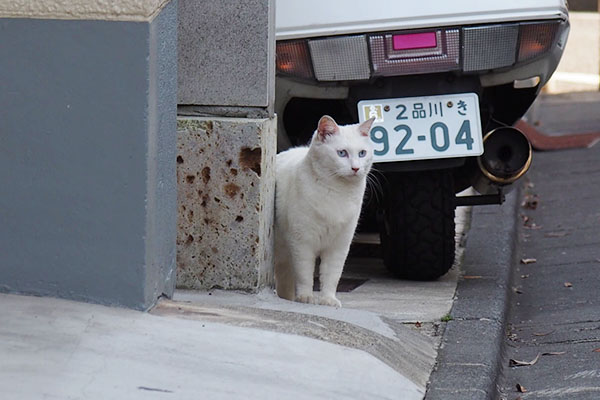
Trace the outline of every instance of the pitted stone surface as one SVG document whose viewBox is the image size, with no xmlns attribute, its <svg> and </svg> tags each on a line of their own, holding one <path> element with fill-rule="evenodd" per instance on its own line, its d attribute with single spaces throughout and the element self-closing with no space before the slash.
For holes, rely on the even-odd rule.
<svg viewBox="0 0 600 400">
<path fill-rule="evenodd" d="M 272 283 L 274 193 L 275 119 L 193 118 L 179 117 L 178 123 L 177 184 L 178 188 L 177 287 L 192 289 L 208 289 L 215 288 L 248 290 L 252 291 Z"/>
</svg>

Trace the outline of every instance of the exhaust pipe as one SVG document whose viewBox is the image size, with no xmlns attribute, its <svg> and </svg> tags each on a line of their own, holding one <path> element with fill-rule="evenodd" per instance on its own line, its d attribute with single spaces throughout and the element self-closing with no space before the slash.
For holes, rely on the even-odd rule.
<svg viewBox="0 0 600 400">
<path fill-rule="evenodd" d="M 484 152 L 477 160 L 479 170 L 473 186 L 480 194 L 490 194 L 497 193 L 499 188 L 506 188 L 525 174 L 528 170 L 531 164 L 532 158 L 532 148 L 530 143 L 526 136 L 519 130 L 513 127 L 499 127 L 487 133 L 483 139 L 484 148 Z"/>
</svg>

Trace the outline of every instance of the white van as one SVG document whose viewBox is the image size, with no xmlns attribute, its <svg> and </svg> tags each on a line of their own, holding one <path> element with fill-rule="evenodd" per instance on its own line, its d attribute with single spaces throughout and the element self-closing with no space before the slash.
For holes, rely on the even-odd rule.
<svg viewBox="0 0 600 400">
<path fill-rule="evenodd" d="M 375 167 L 383 193 L 370 193 L 365 201 L 361 229 L 379 232 L 383 259 L 388 269 L 404 279 L 434 279 L 446 273 L 454 261 L 454 210 L 457 205 L 501 203 L 507 188 L 527 171 L 531 162 L 531 147 L 526 137 L 512 126 L 528 109 L 557 66 L 566 43 L 569 27 L 567 3 L 563 0 L 447 1 L 367 0 L 276 0 L 276 111 L 278 115 L 278 150 L 308 143 L 321 115 L 329 114 L 340 124 L 356 123 L 376 116 L 376 121 L 370 134 L 375 148 Z M 455 197 L 458 193 L 471 186 L 475 187 L 481 196 Z"/>
</svg>

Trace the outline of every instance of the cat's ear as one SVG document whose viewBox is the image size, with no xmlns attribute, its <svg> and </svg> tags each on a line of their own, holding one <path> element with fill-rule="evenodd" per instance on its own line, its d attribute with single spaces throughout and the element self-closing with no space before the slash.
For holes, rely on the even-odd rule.
<svg viewBox="0 0 600 400">
<path fill-rule="evenodd" d="M 333 118 L 325 115 L 319 120 L 317 130 L 318 134 L 318 138 L 323 142 L 325 141 L 328 136 L 334 135 L 339 133 L 339 127 Z"/>
<path fill-rule="evenodd" d="M 359 131 L 361 135 L 367 137 L 369 136 L 372 125 L 375 120 L 375 117 L 373 117 L 359 125 Z"/>
</svg>

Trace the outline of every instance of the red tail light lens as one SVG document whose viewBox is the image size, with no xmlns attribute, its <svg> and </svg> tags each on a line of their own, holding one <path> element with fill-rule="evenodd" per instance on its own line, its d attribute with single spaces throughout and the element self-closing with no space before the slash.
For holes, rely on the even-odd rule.
<svg viewBox="0 0 600 400">
<path fill-rule="evenodd" d="M 433 48 L 437 46 L 437 40 L 435 32 L 426 32 L 422 33 L 402 34 L 393 35 L 393 50 L 399 50 L 420 49 Z"/>
<path fill-rule="evenodd" d="M 377 76 L 389 76 L 441 72 L 460 69 L 460 29 L 441 29 L 436 31 L 411 33 L 391 33 L 375 34 L 369 36 L 373 74 Z"/>
<path fill-rule="evenodd" d="M 283 42 L 277 43 L 276 50 L 276 64 L 277 72 L 282 73 L 287 75 L 291 75 L 303 78 L 312 78 L 313 74 L 311 64 L 310 56 L 306 41 L 293 41 L 291 42 Z"/>
</svg>

